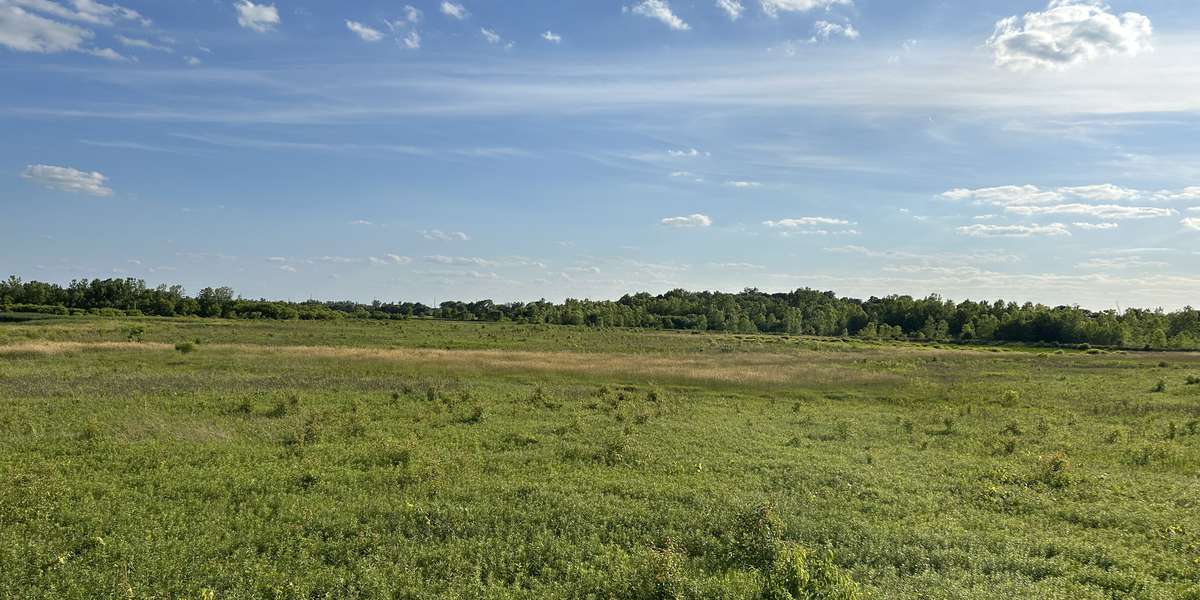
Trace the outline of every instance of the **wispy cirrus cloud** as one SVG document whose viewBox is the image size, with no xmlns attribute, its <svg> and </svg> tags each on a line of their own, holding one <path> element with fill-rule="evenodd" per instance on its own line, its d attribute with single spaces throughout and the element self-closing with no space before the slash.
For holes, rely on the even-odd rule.
<svg viewBox="0 0 1200 600">
<path fill-rule="evenodd" d="M 1026 238 L 1036 236 L 1072 236 L 1067 226 L 1061 223 L 1054 223 L 1047 225 L 1002 225 L 980 224 L 958 227 L 957 230 L 960 234 L 975 237 L 1003 237 Z"/>
<path fill-rule="evenodd" d="M 764 12 L 769 16 L 774 17 L 778 17 L 780 13 L 787 12 L 807 12 L 815 10 L 828 10 L 836 6 L 853 6 L 853 0 L 761 0 L 761 5 Z"/>
<path fill-rule="evenodd" d="M 627 7 L 624 9 L 634 14 L 659 21 L 671 29 L 677 31 L 686 31 L 691 29 L 690 25 L 684 21 L 673 12 L 667 0 L 642 0 L 631 8 Z"/>
<path fill-rule="evenodd" d="M 347 29 L 355 34 L 363 41 L 371 43 L 380 41 L 384 38 L 384 34 L 380 31 L 363 24 L 359 22 L 347 19 L 345 22 Z"/>
</svg>

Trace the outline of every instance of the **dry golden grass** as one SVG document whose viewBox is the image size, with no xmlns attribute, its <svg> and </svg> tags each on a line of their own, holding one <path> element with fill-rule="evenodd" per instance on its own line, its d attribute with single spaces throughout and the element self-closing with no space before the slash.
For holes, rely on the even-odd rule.
<svg viewBox="0 0 1200 600">
<path fill-rule="evenodd" d="M 203 346 L 204 351 L 302 359 L 392 362 L 419 367 L 432 367 L 466 374 L 507 373 L 553 373 L 595 376 L 612 376 L 630 379 L 668 379 L 736 384 L 775 384 L 804 383 L 808 385 L 844 384 L 849 381 L 861 385 L 893 383 L 900 379 L 896 374 L 866 372 L 852 367 L 862 354 L 838 353 L 730 353 L 676 356 L 633 355 L 610 353 L 507 351 L 499 350 L 453 350 L 410 348 L 394 349 L 322 346 L 272 346 L 252 344 L 210 344 Z M 0 346 L 0 354 L 38 354 L 51 355 L 87 351 L 164 352 L 174 350 L 170 344 L 135 342 L 72 342 L 36 341 Z"/>
<path fill-rule="evenodd" d="M 84 351 L 133 350 L 157 351 L 174 349 L 172 345 L 161 343 L 120 342 L 75 342 L 53 341 L 32 341 L 0 346 L 0 355 L 33 354 L 56 355 Z"/>
</svg>

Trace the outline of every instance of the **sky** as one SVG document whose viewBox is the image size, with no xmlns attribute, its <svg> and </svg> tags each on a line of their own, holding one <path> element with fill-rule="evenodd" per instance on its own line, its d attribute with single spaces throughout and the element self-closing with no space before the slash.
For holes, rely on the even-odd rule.
<svg viewBox="0 0 1200 600">
<path fill-rule="evenodd" d="M 1183 307 L 1200 297 L 1200 7 L 1192 0 L 962 0 L 446 0 L 171 0 L 0 0 L 0 274 L 64 283 L 76 278 L 135 277 L 189 289 L 228 284 L 245 297 L 400 301 L 609 299 L 638 291 L 818 288 L 860 298 L 893 294 L 1082 305 L 1089 308 Z"/>
</svg>

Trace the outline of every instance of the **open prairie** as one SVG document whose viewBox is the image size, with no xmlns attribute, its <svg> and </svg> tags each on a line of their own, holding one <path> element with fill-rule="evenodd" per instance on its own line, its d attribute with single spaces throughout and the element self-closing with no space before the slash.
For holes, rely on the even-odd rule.
<svg viewBox="0 0 1200 600">
<path fill-rule="evenodd" d="M 775 598 L 782 588 L 820 598 L 1200 598 L 1200 356 L 1188 353 L 1146 353 L 868 342 L 781 336 L 678 333 L 431 321 L 243 322 L 220 320 L 67 318 L 0 324 L 0 594 L 10 598 L 160 597 Z"/>
</svg>

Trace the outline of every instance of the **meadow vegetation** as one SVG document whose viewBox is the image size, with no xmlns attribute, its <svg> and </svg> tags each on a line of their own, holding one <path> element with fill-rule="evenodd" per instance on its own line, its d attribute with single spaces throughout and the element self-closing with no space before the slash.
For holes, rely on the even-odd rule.
<svg viewBox="0 0 1200 600">
<path fill-rule="evenodd" d="M 0 598 L 164 597 L 201 598 L 915 598 L 1200 599 L 1200 355 L 1093 349 L 965 346 L 799 336 L 420 320 L 291 321 L 79 316 L 60 319 L 14 318 L 0 324 Z"/>
</svg>

